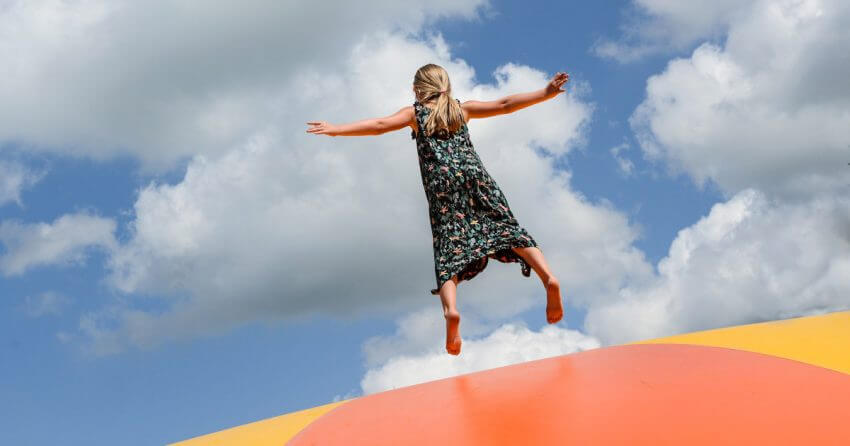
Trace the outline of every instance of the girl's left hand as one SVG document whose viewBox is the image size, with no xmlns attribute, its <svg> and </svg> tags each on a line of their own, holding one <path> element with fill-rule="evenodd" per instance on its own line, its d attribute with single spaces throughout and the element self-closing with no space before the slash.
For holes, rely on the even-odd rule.
<svg viewBox="0 0 850 446">
<path fill-rule="evenodd" d="M 569 79 L 569 74 L 565 72 L 558 72 L 553 77 L 547 85 L 546 88 L 546 96 L 554 96 L 566 91 L 561 88 Z"/>
<path fill-rule="evenodd" d="M 313 126 L 305 131 L 308 133 L 319 134 L 323 134 L 331 136 L 336 136 L 336 126 L 333 125 L 325 121 L 311 121 L 306 124 Z"/>
</svg>

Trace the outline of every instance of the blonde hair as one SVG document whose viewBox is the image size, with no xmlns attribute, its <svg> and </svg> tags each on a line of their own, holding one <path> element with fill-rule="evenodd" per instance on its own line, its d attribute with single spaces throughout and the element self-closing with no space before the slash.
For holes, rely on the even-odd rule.
<svg viewBox="0 0 850 446">
<path fill-rule="evenodd" d="M 413 84 L 417 99 L 421 103 L 436 98 L 436 103 L 426 120 L 424 134 L 428 136 L 438 134 L 442 137 L 446 137 L 460 129 L 465 122 L 463 113 L 459 103 L 451 95 L 451 85 L 448 74 L 445 69 L 438 65 L 429 63 L 421 67 L 416 71 Z"/>
</svg>

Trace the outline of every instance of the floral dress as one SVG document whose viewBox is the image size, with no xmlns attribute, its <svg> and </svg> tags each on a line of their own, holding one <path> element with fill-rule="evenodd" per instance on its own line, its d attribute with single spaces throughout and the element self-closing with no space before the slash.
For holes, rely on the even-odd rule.
<svg viewBox="0 0 850 446">
<path fill-rule="evenodd" d="M 521 263 L 521 271 L 524 276 L 530 276 L 531 266 L 510 248 L 515 247 L 539 247 L 526 230 L 518 224 L 503 193 L 483 165 L 472 145 L 466 123 L 453 134 L 442 137 L 437 135 L 425 136 L 424 131 L 426 119 L 431 110 L 416 100 L 414 106 L 418 131 L 413 129 L 411 135 L 416 141 L 421 177 L 428 204 L 432 232 L 435 272 L 437 288 L 429 291 L 436 296 L 443 284 L 456 274 L 459 281 L 470 280 L 486 268 L 489 257 L 504 263 Z"/>
</svg>

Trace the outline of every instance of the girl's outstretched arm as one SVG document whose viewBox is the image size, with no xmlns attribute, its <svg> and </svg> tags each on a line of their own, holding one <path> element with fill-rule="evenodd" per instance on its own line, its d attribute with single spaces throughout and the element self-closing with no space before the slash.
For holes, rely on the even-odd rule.
<svg viewBox="0 0 850 446">
<path fill-rule="evenodd" d="M 544 88 L 532 92 L 513 94 L 494 101 L 467 101 L 462 104 L 464 109 L 469 113 L 469 118 L 484 118 L 497 115 L 508 114 L 546 100 L 556 96 L 565 91 L 560 87 L 569 80 L 569 75 L 565 72 L 558 72 Z"/>
<path fill-rule="evenodd" d="M 391 131 L 397 130 L 412 125 L 414 118 L 414 110 L 413 106 L 406 106 L 394 114 L 383 118 L 372 118 L 346 124 L 336 125 L 323 121 L 311 121 L 306 124 L 313 126 L 305 131 L 308 133 L 319 134 L 323 134 L 331 136 L 352 136 L 379 135 Z"/>
</svg>

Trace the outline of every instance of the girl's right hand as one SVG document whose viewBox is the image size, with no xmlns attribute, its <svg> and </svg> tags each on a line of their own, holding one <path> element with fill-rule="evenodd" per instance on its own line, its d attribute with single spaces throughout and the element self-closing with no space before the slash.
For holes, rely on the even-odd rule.
<svg viewBox="0 0 850 446">
<path fill-rule="evenodd" d="M 565 91 L 560 87 L 569 80 L 569 74 L 565 72 L 558 72 L 546 86 L 546 95 L 548 96 L 552 95 L 553 96 L 561 93 Z"/>
<path fill-rule="evenodd" d="M 331 136 L 336 136 L 336 127 L 333 125 L 325 121 L 312 121 L 306 123 L 312 126 L 311 128 L 307 129 L 307 133 L 319 134 L 323 134 Z"/>
</svg>

